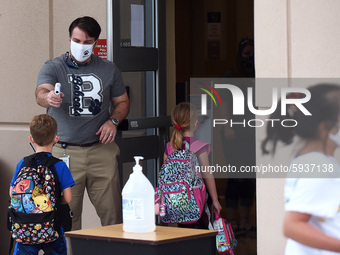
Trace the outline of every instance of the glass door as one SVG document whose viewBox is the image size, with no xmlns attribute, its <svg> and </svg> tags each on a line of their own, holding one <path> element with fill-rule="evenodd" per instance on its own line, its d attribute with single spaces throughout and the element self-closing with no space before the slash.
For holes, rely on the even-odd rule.
<svg viewBox="0 0 340 255">
<path fill-rule="evenodd" d="M 123 186 L 132 170 L 135 154 L 145 157 L 143 170 L 150 181 L 155 184 L 159 167 L 162 162 L 168 127 L 171 123 L 170 118 L 166 118 L 166 87 L 165 64 L 165 1 L 155 0 L 110 0 L 106 2 L 108 6 L 107 43 L 107 49 L 108 59 L 114 62 L 122 73 L 123 80 L 127 88 L 130 100 L 130 112 L 125 123 L 119 126 L 121 130 L 117 140 L 121 150 L 120 164 L 121 182 Z"/>
</svg>

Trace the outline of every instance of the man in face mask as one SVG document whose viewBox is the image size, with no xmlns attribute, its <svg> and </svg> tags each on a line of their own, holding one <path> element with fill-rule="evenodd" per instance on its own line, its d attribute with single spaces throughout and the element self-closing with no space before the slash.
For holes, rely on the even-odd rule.
<svg viewBox="0 0 340 255">
<path fill-rule="evenodd" d="M 58 127 L 59 142 L 54 146 L 53 155 L 57 157 L 62 157 L 68 164 L 76 184 L 72 189 L 73 199 L 70 206 L 74 213 L 72 230 L 81 229 L 81 216 L 84 190 L 86 189 L 91 201 L 94 206 L 103 226 L 121 223 L 121 202 L 117 159 L 119 155 L 119 148 L 114 141 L 119 123 L 126 117 L 129 111 L 129 100 L 119 71 L 114 63 L 103 59 L 93 54 L 93 50 L 101 32 L 100 26 L 94 18 L 85 16 L 78 18 L 72 22 L 69 28 L 70 51 L 44 64 L 38 76 L 36 92 L 36 100 L 39 105 L 47 109 L 47 113 L 57 119 Z M 61 91 L 58 96 L 54 91 L 56 82 L 61 84 Z"/>
<path fill-rule="evenodd" d="M 71 51 L 70 52 L 71 57 L 78 63 L 80 64 L 84 64 L 90 61 L 93 50 L 95 45 L 98 38 L 90 36 L 80 28 L 77 26 L 72 29 L 71 27 L 70 36 L 71 45 L 70 47 Z"/>
</svg>

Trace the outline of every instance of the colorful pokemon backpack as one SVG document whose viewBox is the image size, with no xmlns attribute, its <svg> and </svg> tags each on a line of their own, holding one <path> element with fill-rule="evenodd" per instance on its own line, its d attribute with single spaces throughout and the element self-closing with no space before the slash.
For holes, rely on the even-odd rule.
<svg viewBox="0 0 340 255">
<path fill-rule="evenodd" d="M 178 150 L 174 152 L 171 148 L 171 143 L 167 144 L 168 153 L 171 153 L 163 164 L 159 173 L 158 184 L 158 188 L 156 188 L 156 203 L 160 203 L 159 210 L 160 220 L 165 223 L 176 223 L 189 224 L 194 223 L 199 220 L 202 214 L 206 200 L 206 188 L 200 172 L 198 168 L 199 164 L 195 153 L 205 146 L 208 146 L 208 150 L 210 150 L 210 145 L 201 141 L 197 140 L 190 145 L 190 151 L 189 148 L 189 144 L 185 141 L 186 150 Z"/>
<path fill-rule="evenodd" d="M 52 156 L 50 158 L 44 151 L 24 158 L 24 161 L 21 167 L 14 184 L 11 200 L 11 204 L 8 210 L 8 227 L 12 234 L 14 240 L 23 244 L 36 244 L 52 242 L 56 240 L 59 236 L 60 228 L 60 220 L 57 213 L 61 195 L 58 178 L 54 165 L 60 160 Z"/>
</svg>

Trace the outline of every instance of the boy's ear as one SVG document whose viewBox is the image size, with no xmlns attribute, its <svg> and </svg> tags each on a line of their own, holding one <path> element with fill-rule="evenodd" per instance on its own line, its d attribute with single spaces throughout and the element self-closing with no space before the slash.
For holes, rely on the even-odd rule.
<svg viewBox="0 0 340 255">
<path fill-rule="evenodd" d="M 56 135 L 54 142 L 55 141 L 56 144 L 59 140 L 60 136 Z"/>
<path fill-rule="evenodd" d="M 32 136 L 30 134 L 29 139 L 31 143 L 35 143 Z"/>
</svg>

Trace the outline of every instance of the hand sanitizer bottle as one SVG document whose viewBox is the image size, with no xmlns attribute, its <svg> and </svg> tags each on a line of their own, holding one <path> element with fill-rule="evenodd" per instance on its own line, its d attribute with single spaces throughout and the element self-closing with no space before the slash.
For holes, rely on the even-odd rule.
<svg viewBox="0 0 340 255">
<path fill-rule="evenodd" d="M 142 166 L 139 165 L 139 161 L 144 158 L 140 156 L 135 156 L 136 165 L 133 168 L 133 173 L 131 174 L 122 191 L 123 222 L 123 229 L 125 232 L 142 233 L 151 232 L 155 230 L 155 220 L 154 207 L 155 209 L 154 198 L 155 192 L 153 186 L 143 173 L 142 170 Z"/>
</svg>

